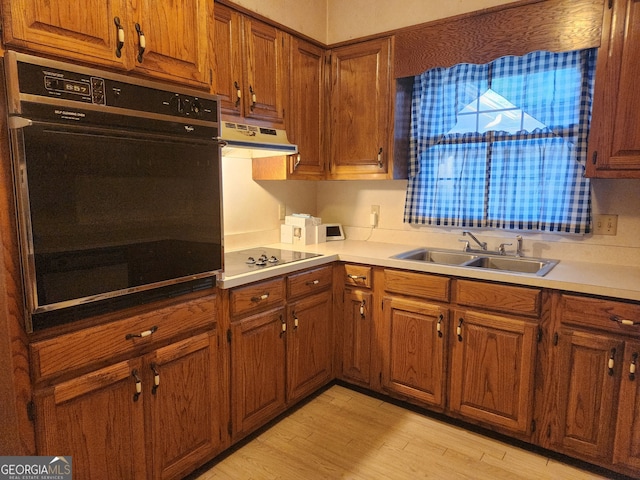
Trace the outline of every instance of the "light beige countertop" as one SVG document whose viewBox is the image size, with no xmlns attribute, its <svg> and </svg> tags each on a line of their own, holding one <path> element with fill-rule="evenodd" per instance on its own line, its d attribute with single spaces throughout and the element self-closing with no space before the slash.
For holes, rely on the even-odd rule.
<svg viewBox="0 0 640 480">
<path fill-rule="evenodd" d="M 280 243 L 268 245 L 273 248 L 318 253 L 322 256 L 231 277 L 222 276 L 218 283 L 221 288 L 230 288 L 320 265 L 336 261 L 357 263 L 468 278 L 501 282 L 529 286 L 534 286 L 597 295 L 622 299 L 640 301 L 640 267 L 569 261 L 561 261 L 548 273 L 542 277 L 531 274 L 512 273 L 476 268 L 441 265 L 432 263 L 389 258 L 394 255 L 417 248 L 416 245 L 397 244 L 350 240 L 345 240 L 302 246 Z"/>
</svg>

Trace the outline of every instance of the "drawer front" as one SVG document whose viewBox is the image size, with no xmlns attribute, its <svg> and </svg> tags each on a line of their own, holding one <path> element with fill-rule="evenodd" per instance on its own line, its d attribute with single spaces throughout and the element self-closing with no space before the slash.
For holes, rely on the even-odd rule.
<svg viewBox="0 0 640 480">
<path fill-rule="evenodd" d="M 346 264 L 344 265 L 345 271 L 345 285 L 351 286 L 355 286 L 363 288 L 372 288 L 372 267 L 359 265 Z"/>
<path fill-rule="evenodd" d="M 541 289 L 487 283 L 463 280 L 457 280 L 456 285 L 456 298 L 459 305 L 471 306 L 486 309 L 501 311 L 507 313 L 518 314 L 539 317 L 541 312 L 542 294 Z"/>
<path fill-rule="evenodd" d="M 274 306 L 283 304 L 285 297 L 285 283 L 284 278 L 277 278 L 277 279 L 266 281 L 230 290 L 230 304 L 231 316 L 235 316 L 258 312 Z"/>
<path fill-rule="evenodd" d="M 561 320 L 563 324 L 570 324 L 578 327 L 583 326 L 596 328 L 610 332 L 627 335 L 631 334 L 640 336 L 640 305 L 636 304 L 610 300 L 563 294 L 561 298 Z"/>
<path fill-rule="evenodd" d="M 325 266 L 323 267 L 287 276 L 287 289 L 289 298 L 295 298 L 301 296 L 306 296 L 330 287 L 332 282 L 332 266 Z"/>
<path fill-rule="evenodd" d="M 384 270 L 384 276 L 385 282 L 384 287 L 387 292 L 395 293 L 440 301 L 448 302 L 450 297 L 450 279 L 445 277 L 441 277 L 434 275 L 392 270 Z"/>
<path fill-rule="evenodd" d="M 189 333 L 214 327 L 216 319 L 216 301 L 214 296 L 188 302 L 180 303 L 151 312 L 62 335 L 33 343 L 30 347 L 35 382 L 66 374 L 79 369 L 86 369 L 93 365 L 100 366 L 127 355 L 135 355 L 183 336 Z"/>
</svg>

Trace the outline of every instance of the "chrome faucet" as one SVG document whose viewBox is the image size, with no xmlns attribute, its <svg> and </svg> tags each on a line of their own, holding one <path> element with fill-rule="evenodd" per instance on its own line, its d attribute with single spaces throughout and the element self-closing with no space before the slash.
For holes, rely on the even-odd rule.
<svg viewBox="0 0 640 480">
<path fill-rule="evenodd" d="M 485 242 L 480 242 L 471 232 L 467 231 L 463 231 L 463 236 L 467 236 L 468 235 L 476 244 L 480 246 L 481 250 L 487 251 L 487 243 Z M 465 244 L 464 251 L 470 251 L 469 245 L 469 241 L 465 241 Z"/>
</svg>

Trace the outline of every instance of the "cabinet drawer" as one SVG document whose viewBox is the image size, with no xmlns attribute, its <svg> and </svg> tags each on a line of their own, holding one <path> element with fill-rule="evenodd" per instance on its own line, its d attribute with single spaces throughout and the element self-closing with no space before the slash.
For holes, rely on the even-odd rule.
<svg viewBox="0 0 640 480">
<path fill-rule="evenodd" d="M 263 310 L 276 305 L 282 304 L 285 298 L 285 283 L 284 278 L 279 278 L 233 289 L 230 293 L 230 310 L 232 316 L 236 316 Z"/>
<path fill-rule="evenodd" d="M 289 298 L 294 298 L 299 296 L 313 294 L 314 292 L 323 290 L 329 287 L 332 281 L 332 266 L 325 266 L 320 268 L 315 269 L 296 274 L 290 275 L 287 278 L 287 289 Z"/>
<path fill-rule="evenodd" d="M 577 326 L 593 327 L 610 332 L 619 333 L 626 335 L 633 334 L 640 336 L 640 304 L 628 303 L 603 299 L 569 295 L 562 295 L 561 304 L 561 320 L 563 324 L 571 324 Z"/>
<path fill-rule="evenodd" d="M 109 323 L 88 328 L 33 343 L 30 347 L 33 369 L 34 381 L 38 381 L 55 377 L 80 369 L 87 369 L 92 366 L 102 366 L 126 355 L 136 355 L 194 331 L 212 328 L 215 323 L 216 302 L 214 296 L 174 305 L 147 313 Z"/>
<path fill-rule="evenodd" d="M 540 316 L 542 291 L 539 289 L 507 285 L 495 284 L 463 280 L 457 280 L 456 285 L 456 297 L 458 305 L 463 305 L 470 306 L 516 314 L 535 316 Z"/>
<path fill-rule="evenodd" d="M 391 270 L 384 270 L 384 276 L 385 282 L 384 287 L 386 291 L 411 296 L 448 302 L 449 301 L 450 293 L 450 279 L 433 275 Z"/>
<path fill-rule="evenodd" d="M 367 288 L 372 288 L 372 268 L 368 266 L 356 265 L 348 265 L 344 265 L 345 271 L 345 285 L 362 287 Z"/>
</svg>

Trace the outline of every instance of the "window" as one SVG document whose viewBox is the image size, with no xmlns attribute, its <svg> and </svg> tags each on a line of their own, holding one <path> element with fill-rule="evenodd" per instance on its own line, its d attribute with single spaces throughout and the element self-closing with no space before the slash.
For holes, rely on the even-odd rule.
<svg viewBox="0 0 640 480">
<path fill-rule="evenodd" d="M 512 229 L 550 232 L 587 233 L 590 227 L 590 184 L 584 174 L 596 55 L 596 49 L 562 53 L 536 52 L 520 57 L 504 57 L 485 65 L 462 64 L 449 68 L 432 69 L 415 78 L 412 102 L 409 179 L 405 209 L 405 222 L 415 224 Z"/>
</svg>

